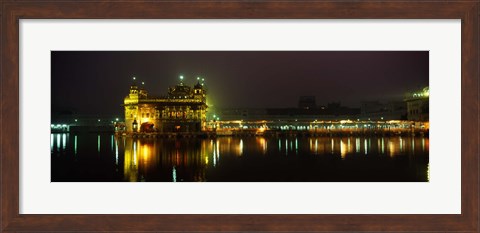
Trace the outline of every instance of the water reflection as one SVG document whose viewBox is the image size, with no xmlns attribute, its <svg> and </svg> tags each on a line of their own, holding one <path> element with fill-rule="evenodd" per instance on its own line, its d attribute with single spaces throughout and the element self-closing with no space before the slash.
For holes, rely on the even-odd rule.
<svg viewBox="0 0 480 233">
<path fill-rule="evenodd" d="M 74 138 L 74 154 L 77 155 L 77 135 L 75 135 Z"/>
<path fill-rule="evenodd" d="M 221 137 L 213 139 L 165 139 L 118 137 L 109 134 L 111 147 L 107 139 L 101 148 L 101 138 L 107 135 L 74 135 L 70 145 L 67 134 L 51 134 L 51 150 L 58 158 L 59 153 L 71 153 L 78 157 L 78 163 L 70 164 L 60 161 L 52 161 L 52 177 L 55 177 L 56 166 L 86 166 L 72 170 L 88 173 L 89 165 L 95 164 L 98 173 L 108 177 L 114 181 L 167 181 L 171 182 L 192 181 L 399 181 L 425 181 L 429 179 L 428 164 L 429 138 L 419 137 L 301 137 L 297 138 L 233 137 Z M 103 156 L 90 156 L 90 152 L 99 153 Z M 115 174 L 111 174 L 111 169 L 105 166 L 113 166 Z M 66 176 L 58 170 L 58 176 Z M 68 156 L 62 158 L 68 161 Z"/>
</svg>

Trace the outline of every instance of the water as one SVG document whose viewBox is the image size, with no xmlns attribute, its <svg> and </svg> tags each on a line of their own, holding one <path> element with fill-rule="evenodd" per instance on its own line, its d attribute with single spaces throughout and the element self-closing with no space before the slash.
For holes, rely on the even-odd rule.
<svg viewBox="0 0 480 233">
<path fill-rule="evenodd" d="M 198 181 L 217 182 L 390 182 L 428 182 L 429 156 L 429 139 L 425 137 L 301 137 L 294 138 L 234 137 L 221 137 L 213 139 L 152 139 L 136 139 L 124 137 L 116 137 L 111 134 L 61 134 L 51 134 L 52 182 L 70 182 L 74 181 L 95 182 L 129 181 L 164 182 L 194 182 Z"/>
</svg>

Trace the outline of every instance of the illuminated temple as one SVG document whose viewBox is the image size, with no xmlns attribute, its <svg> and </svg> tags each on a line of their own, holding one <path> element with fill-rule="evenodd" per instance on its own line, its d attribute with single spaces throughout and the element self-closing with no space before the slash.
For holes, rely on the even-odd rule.
<svg viewBox="0 0 480 233">
<path fill-rule="evenodd" d="M 202 80 L 197 77 L 197 82 L 193 87 L 186 85 L 183 81 L 183 76 L 180 76 L 180 82 L 176 85 L 169 88 L 168 94 L 160 97 L 150 96 L 147 91 L 143 88 L 143 82 L 140 86 L 135 83 L 135 76 L 134 82 L 130 87 L 129 95 L 125 97 L 124 101 L 125 115 L 125 131 L 128 133 L 143 132 L 141 133 L 158 132 L 197 132 L 205 130 L 206 126 L 206 114 L 207 110 L 206 97 L 206 90 L 204 89 Z"/>
</svg>

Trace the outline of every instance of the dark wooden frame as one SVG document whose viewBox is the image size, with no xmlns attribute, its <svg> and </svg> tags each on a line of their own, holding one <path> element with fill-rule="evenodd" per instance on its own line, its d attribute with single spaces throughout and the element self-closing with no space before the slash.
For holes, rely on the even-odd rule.
<svg viewBox="0 0 480 233">
<path fill-rule="evenodd" d="M 479 78 L 479 2 L 475 0 L 457 1 L 329 1 L 317 2 L 263 1 L 226 1 L 222 2 L 208 1 L 195 2 L 183 1 L 121 1 L 95 0 L 85 1 L 63 0 L 59 1 L 49 0 L 4 0 L 1 4 L 1 143 L 1 230 L 6 232 L 35 231 L 153 231 L 348 231 L 396 231 L 479 232 L 479 152 Z M 208 19 L 231 18 L 267 18 L 271 19 L 288 18 L 337 18 L 360 19 L 370 18 L 391 19 L 461 19 L 462 62 L 461 69 L 461 137 L 461 161 L 462 171 L 461 200 L 462 214 L 456 215 L 19 215 L 19 20 L 32 18 L 77 18 L 81 19 L 126 18 L 171 18 Z"/>
</svg>

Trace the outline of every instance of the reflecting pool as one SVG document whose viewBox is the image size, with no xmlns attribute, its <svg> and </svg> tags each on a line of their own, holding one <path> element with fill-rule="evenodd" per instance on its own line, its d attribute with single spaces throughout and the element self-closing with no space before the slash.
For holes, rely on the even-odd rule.
<svg viewBox="0 0 480 233">
<path fill-rule="evenodd" d="M 275 137 L 269 138 L 259 137 L 177 138 L 143 138 L 117 137 L 112 134 L 94 134 L 90 133 L 76 134 L 60 133 L 51 135 L 51 173 L 53 182 L 111 182 L 115 181 L 150 182 L 332 182 L 428 182 L 429 162 L 429 141 L 428 137 L 299 137 Z"/>
</svg>

